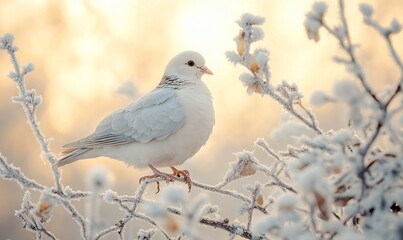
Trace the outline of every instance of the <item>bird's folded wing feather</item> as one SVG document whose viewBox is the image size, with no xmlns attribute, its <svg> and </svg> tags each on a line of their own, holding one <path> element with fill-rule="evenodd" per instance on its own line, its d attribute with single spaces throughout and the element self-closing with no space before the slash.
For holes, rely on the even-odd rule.
<svg viewBox="0 0 403 240">
<path fill-rule="evenodd" d="M 134 142 L 146 143 L 154 139 L 159 140 L 163 140 L 180 129 L 185 124 L 185 115 L 178 101 L 175 90 L 170 89 L 158 88 L 146 95 L 138 101 L 128 106 L 113 113 L 104 119 L 98 126 L 95 132 L 87 137 L 77 141 L 64 145 L 63 148 L 92 148 L 124 144 Z"/>
</svg>

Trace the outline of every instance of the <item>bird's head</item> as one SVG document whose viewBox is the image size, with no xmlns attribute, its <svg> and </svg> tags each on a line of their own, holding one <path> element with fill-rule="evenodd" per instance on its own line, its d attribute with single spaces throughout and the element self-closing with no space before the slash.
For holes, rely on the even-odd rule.
<svg viewBox="0 0 403 240">
<path fill-rule="evenodd" d="M 168 64 L 165 70 L 165 75 L 182 75 L 183 77 L 196 78 L 200 79 L 202 75 L 207 74 L 213 75 L 213 72 L 205 66 L 205 61 L 202 55 L 197 52 L 191 51 L 185 51 L 180 53 L 173 58 L 171 60 Z"/>
</svg>

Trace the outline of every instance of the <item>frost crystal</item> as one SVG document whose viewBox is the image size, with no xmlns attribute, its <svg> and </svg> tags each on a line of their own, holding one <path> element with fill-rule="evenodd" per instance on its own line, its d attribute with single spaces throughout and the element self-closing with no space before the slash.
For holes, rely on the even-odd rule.
<svg viewBox="0 0 403 240">
<path fill-rule="evenodd" d="M 18 211 L 16 211 L 16 215 L 27 213 L 31 208 L 31 192 L 27 191 L 24 194 L 21 205 L 21 209 Z"/>
<path fill-rule="evenodd" d="M 17 73 L 11 71 L 10 73 L 9 71 L 8 77 L 13 80 L 17 80 L 18 75 L 17 74 Z"/>
<path fill-rule="evenodd" d="M 319 31 L 320 26 L 321 28 L 321 22 L 323 19 L 323 17 L 327 10 L 327 4 L 323 2 L 315 2 L 312 7 L 312 10 L 306 14 L 306 17 L 304 23 L 305 28 L 309 39 L 311 39 L 317 42 L 320 40 Z"/>
<path fill-rule="evenodd" d="M 392 197 L 393 201 L 396 201 L 396 204 L 400 205 L 398 206 L 403 206 L 403 189 L 399 189 L 399 190 L 392 194 Z"/>
<path fill-rule="evenodd" d="M 137 234 L 137 239 L 140 240 L 151 240 L 154 235 L 157 231 L 156 229 L 148 229 L 146 230 L 140 229 L 138 233 Z"/>
<path fill-rule="evenodd" d="M 40 218 L 41 220 L 46 221 L 50 218 L 53 210 L 56 206 L 57 202 L 53 197 L 51 197 L 48 191 L 43 191 L 38 202 L 32 210 L 31 209 L 32 214 Z"/>
<path fill-rule="evenodd" d="M 254 144 L 257 146 L 259 146 L 264 149 L 267 150 L 269 149 L 269 146 L 267 142 L 264 138 L 258 138 L 255 142 Z"/>
<path fill-rule="evenodd" d="M 257 79 L 252 75 L 248 73 L 244 73 L 240 75 L 239 78 L 244 85 L 245 86 L 247 87 L 247 93 L 250 94 L 254 93 L 254 92 L 258 93 L 262 93 L 263 91 L 262 87 L 258 84 Z M 251 66 L 252 70 L 258 71 L 259 68 L 256 62 L 257 61 L 255 61 L 251 63 Z"/>
<path fill-rule="evenodd" d="M 245 232 L 244 231 L 243 229 L 238 227 L 237 229 L 236 227 L 236 234 L 241 235 Z"/>
<path fill-rule="evenodd" d="M 283 114 L 281 121 L 281 124 L 274 129 L 273 130 L 270 135 L 270 136 L 273 140 L 280 141 L 288 140 L 290 137 L 295 136 L 300 136 L 308 130 L 305 126 L 299 122 L 295 121 L 294 119 L 290 119 L 287 115 Z"/>
<path fill-rule="evenodd" d="M 352 131 L 349 129 L 342 129 L 336 132 L 330 137 L 332 142 L 338 144 L 345 144 L 349 142 L 353 139 L 354 135 Z"/>
<path fill-rule="evenodd" d="M 165 217 L 167 214 L 166 206 L 164 204 L 156 202 L 146 202 L 148 203 L 144 204 L 143 209 L 146 214 L 154 218 L 155 217 Z"/>
<path fill-rule="evenodd" d="M 31 72 L 34 70 L 34 65 L 31 63 L 30 62 L 27 66 L 23 67 L 23 70 L 24 74 Z"/>
<path fill-rule="evenodd" d="M 328 102 L 329 102 L 330 98 L 322 91 L 318 90 L 314 92 L 313 92 L 311 96 L 311 101 L 310 101 L 312 105 L 317 106 L 321 106 Z"/>
<path fill-rule="evenodd" d="M 132 81 L 128 80 L 124 82 L 114 91 L 118 94 L 126 96 L 133 99 L 137 96 L 137 91 L 136 87 Z"/>
<path fill-rule="evenodd" d="M 287 212 L 292 211 L 296 208 L 297 202 L 298 201 L 295 195 L 296 194 L 286 193 L 278 197 L 276 202 L 279 211 Z"/>
<path fill-rule="evenodd" d="M 111 183 L 112 179 L 111 175 L 105 168 L 101 167 L 95 167 L 91 169 L 90 169 L 87 175 L 87 183 L 90 189 L 94 191 L 98 191 L 109 187 Z"/>
<path fill-rule="evenodd" d="M 264 233 L 269 232 L 272 228 L 276 228 L 280 226 L 280 223 L 277 218 L 276 218 L 272 216 L 269 216 L 265 217 L 257 219 L 252 227 L 252 230 L 255 234 L 260 235 Z"/>
<path fill-rule="evenodd" d="M 226 52 L 225 53 L 225 54 L 229 62 L 230 61 L 232 63 L 236 64 L 242 61 L 242 57 L 238 54 L 233 51 L 228 51 Z"/>
<path fill-rule="evenodd" d="M 244 86 L 248 86 L 252 84 L 256 83 L 256 79 L 251 74 L 247 73 L 242 73 L 239 77 L 239 78 L 244 85 Z"/>
<path fill-rule="evenodd" d="M 2 42 L 1 48 L 3 49 L 9 47 L 11 47 L 13 43 L 14 37 L 12 34 L 6 33 L 8 34 L 6 34 L 1 38 L 0 39 L 1 44 Z"/>
<path fill-rule="evenodd" d="M 256 56 L 255 58 L 257 63 L 260 68 L 266 67 L 269 60 L 269 54 L 268 50 L 264 49 L 259 49 L 257 50 L 256 50 L 254 55 Z"/>
<path fill-rule="evenodd" d="M 309 39 L 311 39 L 317 42 L 320 40 L 319 33 L 320 32 L 318 32 L 321 25 L 319 21 L 314 18 L 310 13 L 308 13 L 304 22 L 304 25 Z"/>
<path fill-rule="evenodd" d="M 73 189 L 69 186 L 66 186 L 64 190 L 66 195 L 70 196 L 74 193 Z"/>
<path fill-rule="evenodd" d="M 363 3 L 359 5 L 359 8 L 361 12 L 365 17 L 370 18 L 372 15 L 374 11 L 371 5 L 367 4 L 368 3 Z"/>
<path fill-rule="evenodd" d="M 104 194 L 103 199 L 108 203 L 113 203 L 115 199 L 119 198 L 118 197 L 117 193 L 113 191 L 109 190 L 107 190 Z"/>
<path fill-rule="evenodd" d="M 324 2 L 315 2 L 313 5 L 312 10 L 313 8 L 313 14 L 314 12 L 316 16 L 321 18 L 326 12 L 328 7 L 328 5 Z"/>
<path fill-rule="evenodd" d="M 333 239 L 338 240 L 363 240 L 368 239 L 358 232 L 348 231 L 344 231 L 346 232 L 342 232 L 335 238 Z"/>
<path fill-rule="evenodd" d="M 251 42 L 255 42 L 263 39 L 264 37 L 264 31 L 259 27 L 253 27 L 252 30 Z"/>
<path fill-rule="evenodd" d="M 163 193 L 163 199 L 169 203 L 174 204 L 178 203 L 182 203 L 186 201 L 186 191 L 184 187 L 182 186 L 174 185 L 170 185 L 172 186 L 168 186 Z"/>
<path fill-rule="evenodd" d="M 358 87 L 354 81 L 348 80 L 340 80 L 342 81 L 337 81 L 333 87 L 333 93 L 335 98 L 341 101 L 347 102 L 350 103 L 357 101 L 361 97 L 361 93 Z"/>
<path fill-rule="evenodd" d="M 243 152 L 236 153 L 237 161 L 229 163 L 230 167 L 230 170 L 226 173 L 225 178 L 224 176 L 225 181 L 230 181 L 239 178 L 243 176 L 253 175 L 256 171 L 257 160 L 256 160 L 251 152 L 247 151 L 243 151 Z"/>
<path fill-rule="evenodd" d="M 324 172 L 322 168 L 318 166 L 310 166 L 300 174 L 298 179 L 297 182 L 300 187 L 304 192 L 308 192 L 313 191 L 316 186 L 324 176 Z"/>
<path fill-rule="evenodd" d="M 396 33 L 395 34 L 400 32 L 402 27 L 400 23 L 394 18 L 391 23 L 390 25 L 390 29 L 392 33 Z"/>
<path fill-rule="evenodd" d="M 241 28 L 247 27 L 253 25 L 260 25 L 264 23 L 265 19 L 264 17 L 256 16 L 253 15 L 249 13 L 246 13 L 241 16 L 241 18 L 237 22 Z"/>
</svg>

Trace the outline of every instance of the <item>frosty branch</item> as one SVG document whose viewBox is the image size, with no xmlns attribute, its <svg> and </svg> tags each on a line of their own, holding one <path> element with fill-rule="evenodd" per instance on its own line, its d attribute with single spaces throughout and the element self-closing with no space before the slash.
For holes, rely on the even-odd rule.
<svg viewBox="0 0 403 240">
<path fill-rule="evenodd" d="M 239 64 L 247 68 L 248 72 L 241 75 L 240 79 L 250 92 L 268 95 L 283 106 L 296 119 L 320 134 L 313 138 L 302 136 L 299 140 L 300 147 L 289 146 L 286 152 L 274 152 L 264 140 L 257 141 L 257 145 L 276 161 L 267 170 L 275 174 L 280 181 L 266 183 L 267 187 L 279 185 L 282 181 L 287 180 L 287 185 L 282 186 L 288 191 L 272 199 L 272 215 L 254 221 L 252 228 L 253 236 L 268 237 L 278 237 L 282 239 L 297 239 L 304 236 L 313 239 L 332 239 L 336 236 L 346 236 L 350 234 L 358 234 L 357 230 L 361 229 L 360 235 L 364 238 L 373 237 L 381 239 L 392 236 L 397 238 L 401 237 L 402 224 L 394 225 L 392 221 L 402 222 L 400 218 L 402 190 L 402 134 L 392 116 L 401 111 L 403 105 L 394 100 L 402 96 L 401 91 L 403 75 L 401 60 L 392 43 L 391 36 L 400 32 L 401 26 L 395 18 L 389 28 L 382 27 L 372 17 L 373 8 L 366 4 L 359 5 L 364 17 L 364 22 L 373 27 L 385 40 L 390 53 L 401 74 L 392 90 L 385 88 L 382 92 L 376 91 L 370 86 L 363 67 L 356 54 L 357 48 L 350 36 L 343 0 L 339 0 L 339 23 L 334 28 L 325 22 L 327 3 L 317 1 L 306 15 L 305 27 L 309 38 L 319 42 L 319 29 L 323 28 L 336 38 L 347 57 L 335 56 L 334 60 L 347 66 L 347 70 L 357 78 L 360 86 L 349 80 L 337 81 L 333 89 L 333 96 L 317 91 L 312 97 L 313 104 L 318 105 L 328 102 L 340 102 L 346 104 L 350 120 L 346 129 L 324 132 L 317 127 L 315 116 L 311 111 L 300 105 L 305 118 L 300 115 L 290 106 L 301 104 L 302 94 L 297 93 L 290 94 L 290 89 L 297 89 L 294 85 L 283 82 L 280 87 L 274 88 L 271 82 L 268 65 L 268 50 L 259 48 L 252 52 L 251 44 L 263 38 L 261 26 L 265 19 L 245 13 L 237 22 L 241 29 L 239 33 L 234 39 L 237 45 L 237 52 L 227 52 L 228 59 L 235 64 Z M 375 145 L 381 134 L 388 136 L 389 141 L 383 148 Z"/>
<path fill-rule="evenodd" d="M 271 161 L 259 161 L 252 150 L 237 153 L 222 181 L 213 186 L 193 181 L 193 187 L 200 189 L 205 193 L 191 200 L 180 184 L 169 185 L 159 196 L 159 201 L 152 201 L 146 197 L 147 188 L 160 179 L 145 180 L 137 188 L 133 196 L 120 195 L 110 190 L 103 192 L 108 186 L 107 176 L 102 173 L 92 175 L 92 192 L 77 191 L 62 185 L 60 171 L 55 165 L 56 156 L 49 151 L 49 142 L 40 130 L 35 111 L 43 100 L 34 89 L 28 90 L 23 79 L 34 69 L 32 63 L 20 68 L 15 54 L 17 50 L 12 35 L 6 34 L 0 41 L 0 48 L 8 53 L 14 70 L 8 75 L 16 84 L 19 92 L 13 101 L 21 104 L 46 161 L 50 164 L 55 186 L 46 186 L 25 176 L 19 168 L 10 163 L 0 153 L 0 174 L 3 179 L 15 181 L 26 191 L 21 206 L 16 215 L 21 218 L 24 228 L 35 233 L 37 239 L 59 239 L 47 227 L 55 208 L 62 206 L 79 227 L 82 238 L 87 240 L 98 239 L 115 234 L 121 239 L 129 238 L 128 226 L 136 220 L 148 223 L 152 228 L 137 231 L 137 239 L 203 239 L 203 235 L 198 232 L 197 226 L 202 225 L 227 232 L 230 239 L 240 236 L 247 239 L 329 239 L 353 236 L 383 238 L 401 236 L 403 226 L 401 207 L 403 203 L 402 142 L 403 135 L 396 120 L 402 113 L 402 102 L 397 101 L 402 95 L 403 69 L 401 59 L 392 42 L 392 37 L 400 32 L 401 26 L 397 20 L 392 20 L 390 27 L 383 27 L 372 18 L 373 8 L 366 4 L 359 5 L 366 24 L 373 27 L 385 41 L 393 61 L 400 70 L 399 78 L 391 89 L 375 90 L 369 83 L 370 77 L 365 72 L 365 66 L 357 55 L 358 48 L 351 38 L 345 13 L 344 1 L 339 0 L 339 21 L 334 28 L 325 21 L 327 6 L 324 2 L 316 2 L 306 16 L 305 27 L 310 39 L 320 41 L 319 31 L 322 27 L 335 38 L 346 56 L 335 56 L 334 61 L 345 65 L 347 69 L 358 81 L 344 80 L 335 83 L 332 95 L 318 91 L 312 97 L 313 104 L 317 105 L 329 102 L 345 104 L 350 121 L 344 129 L 326 131 L 322 130 L 313 112 L 302 103 L 303 96 L 296 85 L 284 81 L 276 86 L 271 78 L 269 64 L 269 51 L 262 48 L 254 49 L 255 43 L 262 39 L 264 32 L 260 26 L 264 23 L 264 18 L 245 13 L 237 22 L 241 30 L 235 38 L 237 49 L 226 54 L 229 60 L 246 68 L 247 72 L 241 75 L 240 79 L 247 88 L 248 93 L 256 93 L 269 96 L 282 106 L 294 119 L 314 131 L 315 137 L 300 136 L 298 146 L 289 145 L 285 151 L 274 150 L 263 138 L 255 141 L 255 147 L 266 154 Z M 125 215 L 111 226 L 101 229 L 96 223 L 96 207 L 91 208 L 88 219 L 74 207 L 79 200 L 88 200 L 92 205 L 100 200 L 118 207 Z M 221 216 L 219 207 L 212 204 L 209 197 L 215 194 L 239 202 L 239 212 L 246 220 L 240 221 Z M 246 184 L 242 193 L 230 188 L 231 184 L 242 178 L 251 178 L 258 173 L 262 175 L 263 183 Z M 378 147 L 380 135 L 387 136 L 388 143 Z M 33 190 L 42 194 L 36 202 L 31 199 Z M 173 216 L 181 218 L 183 223 L 178 222 Z M 185 180 L 176 178 L 180 182 Z"/>
<path fill-rule="evenodd" d="M 50 140 L 46 139 L 41 131 L 37 120 L 36 111 L 37 107 L 41 104 L 42 100 L 42 96 L 38 96 L 35 89 L 27 90 L 25 84 L 24 77 L 29 73 L 34 70 L 34 66 L 31 62 L 26 66 L 21 67 L 17 59 L 15 54 L 18 49 L 17 47 L 13 45 L 13 36 L 7 33 L 1 40 L 1 49 L 5 49 L 9 56 L 14 69 L 14 71 L 9 72 L 9 78 L 13 80 L 17 86 L 18 91 L 19 89 L 18 95 L 12 98 L 13 102 L 21 104 L 29 123 L 38 142 L 40 146 L 42 153 L 43 157 L 51 164 L 55 182 L 55 185 L 58 191 L 61 191 L 60 178 L 60 173 L 59 169 L 55 165 L 56 158 L 49 150 Z"/>
<path fill-rule="evenodd" d="M 226 52 L 227 57 L 232 63 L 241 65 L 248 69 L 249 73 L 243 73 L 240 78 L 250 94 L 254 92 L 264 95 L 268 95 L 283 106 L 282 107 L 299 120 L 318 134 L 322 134 L 323 132 L 318 125 L 318 123 L 313 113 L 302 104 L 301 99 L 303 95 L 298 90 L 297 85 L 283 82 L 277 86 L 273 85 L 270 80 L 271 77 L 268 63 L 269 57 L 269 53 L 267 49 L 256 49 L 252 54 L 251 49 L 251 44 L 262 39 L 264 34 L 263 30 L 258 26 L 264 23 L 264 17 L 258 17 L 248 14 L 244 14 L 241 19 L 237 22 L 241 29 L 239 33 L 234 39 L 237 45 L 237 52 L 231 51 Z M 299 107 L 300 111 L 294 108 Z"/>
</svg>

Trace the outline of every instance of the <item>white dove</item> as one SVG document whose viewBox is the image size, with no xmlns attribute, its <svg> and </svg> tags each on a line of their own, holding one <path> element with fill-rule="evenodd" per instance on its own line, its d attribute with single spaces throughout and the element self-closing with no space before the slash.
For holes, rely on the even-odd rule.
<svg viewBox="0 0 403 240">
<path fill-rule="evenodd" d="M 191 182 L 188 170 L 179 170 L 174 167 L 181 164 L 195 154 L 207 141 L 212 131 L 215 122 L 214 111 L 211 93 L 201 78 L 204 74 L 214 74 L 205 65 L 205 60 L 199 53 L 192 51 L 185 51 L 175 56 L 168 64 L 159 85 L 153 90 L 135 102 L 114 112 L 101 121 L 94 133 L 80 140 L 64 145 L 61 153 L 62 157 L 58 160 L 57 165 L 62 166 L 79 160 L 104 156 L 123 161 L 128 164 L 139 168 L 149 166 L 154 174 L 140 178 L 140 182 L 146 178 L 155 178 L 162 177 L 167 181 L 173 181 L 175 176 L 183 176 L 190 190 Z M 155 167 L 171 167 L 173 174 L 161 172 Z M 157 183 L 157 193 L 159 190 L 159 183 Z"/>
</svg>

